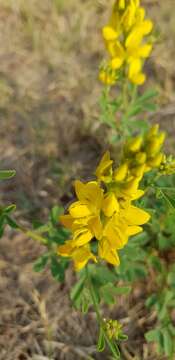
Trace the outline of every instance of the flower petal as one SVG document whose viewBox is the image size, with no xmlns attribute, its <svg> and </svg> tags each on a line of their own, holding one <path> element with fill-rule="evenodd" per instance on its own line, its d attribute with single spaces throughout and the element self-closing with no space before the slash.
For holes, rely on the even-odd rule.
<svg viewBox="0 0 175 360">
<path fill-rule="evenodd" d="M 150 214 L 149 214 L 145 211 L 141 209 L 134 206 L 129 206 L 127 209 L 123 210 L 123 215 L 129 226 L 130 225 L 140 225 L 144 224 L 148 222 L 150 218 Z"/>
</svg>

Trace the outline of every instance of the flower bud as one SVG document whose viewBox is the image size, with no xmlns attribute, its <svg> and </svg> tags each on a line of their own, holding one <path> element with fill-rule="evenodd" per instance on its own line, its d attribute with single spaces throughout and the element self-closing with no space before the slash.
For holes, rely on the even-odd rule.
<svg viewBox="0 0 175 360">
<path fill-rule="evenodd" d="M 144 164 L 146 161 L 146 153 L 144 152 L 140 152 L 137 154 L 136 155 L 135 160 L 136 158 L 136 163 L 142 165 L 140 164 Z"/>
<path fill-rule="evenodd" d="M 163 158 L 163 153 L 158 153 L 156 156 L 148 161 L 148 166 L 152 167 L 150 168 L 155 168 L 160 166 L 162 162 Z"/>
<path fill-rule="evenodd" d="M 124 180 L 126 178 L 128 170 L 128 165 L 126 162 L 124 163 L 123 164 L 119 166 L 119 168 L 115 170 L 114 175 L 114 180 L 119 182 Z"/>
<path fill-rule="evenodd" d="M 135 167 L 131 169 L 132 175 L 133 175 L 141 179 L 143 176 L 145 168 L 145 164 L 141 165 Z"/>
<path fill-rule="evenodd" d="M 142 135 L 138 136 L 133 139 L 129 140 L 126 146 L 126 149 L 130 152 L 135 153 L 139 151 L 141 147 L 143 141 L 143 137 L 141 136 Z"/>
<path fill-rule="evenodd" d="M 162 132 L 157 136 L 153 137 L 148 141 L 146 151 L 147 149 L 147 153 L 149 157 L 154 157 L 160 150 L 164 142 L 165 138 L 165 134 L 166 133 Z"/>
</svg>

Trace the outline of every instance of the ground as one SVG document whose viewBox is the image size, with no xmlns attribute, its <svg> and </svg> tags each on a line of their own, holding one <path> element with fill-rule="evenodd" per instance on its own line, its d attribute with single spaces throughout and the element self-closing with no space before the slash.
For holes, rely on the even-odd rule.
<svg viewBox="0 0 175 360">
<path fill-rule="evenodd" d="M 99 0 L 38 0 L 0 0 L 0 138 L 1 168 L 11 168 L 16 169 L 17 174 L 14 180 L 1 184 L 1 199 L 4 204 L 15 203 L 17 207 L 16 217 L 23 222 L 29 223 L 32 218 L 46 219 L 50 208 L 56 204 L 67 204 L 71 197 L 71 183 L 77 177 L 86 179 L 93 171 L 102 153 L 108 146 L 108 129 L 98 121 L 99 111 L 98 102 L 102 88 L 97 78 L 99 64 L 104 55 L 104 47 L 101 38 L 101 27 L 107 20 L 111 1 Z M 33 262 L 44 249 L 26 236 L 7 230 L 0 242 L 0 303 L 1 307 L 0 322 L 0 360 L 43 360 L 52 359 L 108 359 L 108 354 L 97 355 L 94 346 L 97 329 L 93 310 L 84 318 L 81 314 L 71 308 L 68 296 L 68 291 L 74 279 L 73 270 L 68 270 L 66 285 L 60 285 L 53 280 L 47 271 L 39 275 L 34 273 L 32 269 Z M 175 13 L 172 0 L 146 0 L 145 4 L 151 17 L 155 20 L 159 34 L 159 43 L 147 65 L 146 71 L 149 75 L 148 86 L 156 86 L 160 93 L 160 107 L 155 115 L 150 115 L 151 119 L 158 121 L 168 134 L 167 140 L 168 148 L 175 153 L 174 141 L 175 121 L 174 88 L 175 84 L 174 71 L 175 43 Z M 114 318 L 121 318 L 130 337 L 130 342 L 122 351 L 122 359 L 156 360 L 154 348 L 146 346 L 143 335 L 143 329 L 153 321 L 154 315 L 147 314 L 144 307 L 145 293 L 145 284 L 136 284 L 131 298 L 124 308 L 119 304 L 110 310 Z M 110 314 L 105 308 L 104 313 Z"/>
</svg>

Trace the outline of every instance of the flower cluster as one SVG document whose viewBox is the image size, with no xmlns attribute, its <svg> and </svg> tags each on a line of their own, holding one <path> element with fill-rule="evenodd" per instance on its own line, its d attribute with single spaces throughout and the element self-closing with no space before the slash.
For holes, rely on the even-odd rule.
<svg viewBox="0 0 175 360">
<path fill-rule="evenodd" d="M 174 159 L 172 155 L 167 156 L 164 154 L 159 170 L 160 172 L 160 174 L 167 175 L 171 175 L 175 173 L 175 157 Z"/>
<path fill-rule="evenodd" d="M 142 225 L 149 221 L 150 215 L 145 211 L 133 205 L 133 201 L 143 196 L 144 192 L 140 187 L 140 183 L 145 173 L 155 168 L 160 168 L 165 155 L 161 151 L 165 136 L 164 132 L 159 132 L 159 128 L 155 124 L 145 136 L 138 136 L 127 141 L 124 147 L 122 160 L 119 167 L 113 169 L 113 160 L 111 160 L 109 152 L 105 153 L 96 169 L 96 180 L 83 183 L 80 181 L 75 181 L 75 192 L 78 199 L 69 206 L 67 215 L 61 216 L 60 220 L 63 225 L 71 230 L 72 237 L 65 244 L 58 247 L 58 254 L 62 256 L 69 257 L 74 261 L 75 269 L 80 270 L 86 265 L 89 260 L 97 261 L 102 258 L 109 263 L 118 266 L 120 262 L 118 254 L 118 250 L 122 249 L 127 243 L 130 236 L 138 234 L 142 231 Z"/>
<path fill-rule="evenodd" d="M 161 151 L 165 140 L 165 132 L 160 132 L 158 123 L 152 127 L 145 135 L 141 135 L 134 138 L 129 139 L 126 143 L 124 147 L 123 159 L 122 162 L 121 169 L 125 169 L 126 174 L 130 173 L 131 176 L 136 177 L 141 179 L 146 172 L 150 171 L 155 168 L 160 169 L 165 160 L 165 154 Z"/>
<path fill-rule="evenodd" d="M 109 319 L 109 320 L 104 319 L 104 327 L 110 339 L 118 340 L 125 339 L 126 341 L 127 337 L 127 336 L 123 334 L 122 325 L 116 320 Z"/>
<path fill-rule="evenodd" d="M 103 29 L 103 36 L 109 57 L 102 67 L 99 76 L 101 81 L 107 85 L 111 85 L 115 84 L 123 70 L 124 76 L 128 78 L 130 82 L 139 85 L 143 84 L 146 77 L 142 70 L 146 58 L 148 58 L 152 50 L 152 44 L 149 38 L 147 41 L 148 34 L 149 35 L 153 28 L 153 24 L 151 20 L 145 18 L 145 9 L 140 6 L 140 0 L 116 0 L 113 9 L 109 22 Z"/>
</svg>

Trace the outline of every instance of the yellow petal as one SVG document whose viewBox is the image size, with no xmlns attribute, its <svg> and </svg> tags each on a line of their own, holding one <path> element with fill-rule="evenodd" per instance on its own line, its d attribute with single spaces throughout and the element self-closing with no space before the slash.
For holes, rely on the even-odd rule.
<svg viewBox="0 0 175 360">
<path fill-rule="evenodd" d="M 159 153 L 160 150 L 165 140 L 165 138 L 166 134 L 163 132 L 161 133 L 160 133 L 156 136 L 154 136 L 149 140 L 146 148 L 148 156 L 150 157 L 154 157 L 157 153 Z"/>
<path fill-rule="evenodd" d="M 113 160 L 110 159 L 110 154 L 108 150 L 103 156 L 98 166 L 97 166 L 95 174 L 98 179 L 103 181 L 107 180 L 107 181 L 111 179 L 112 172 L 112 168 Z"/>
<path fill-rule="evenodd" d="M 129 48 L 134 50 L 134 52 L 136 48 L 141 44 L 143 37 L 142 33 L 141 32 L 139 27 L 134 28 L 132 31 L 131 31 L 126 39 L 125 44 L 125 45 L 128 50 Z M 131 52 L 130 50 L 129 52 Z"/>
<path fill-rule="evenodd" d="M 95 256 L 91 253 L 89 246 L 84 246 L 82 247 L 77 249 L 73 252 L 72 256 L 74 263 L 75 269 L 76 271 L 80 271 L 83 267 L 85 267 L 88 261 L 92 259 L 93 261 L 97 262 L 97 260 Z"/>
<path fill-rule="evenodd" d="M 137 8 L 136 19 L 137 17 L 136 22 L 139 23 L 143 22 L 143 21 L 145 17 L 145 9 L 142 7 L 141 6 L 138 10 Z"/>
<path fill-rule="evenodd" d="M 139 165 L 132 168 L 131 171 L 132 175 L 136 176 L 137 177 L 142 178 L 144 174 L 145 168 L 145 164 L 141 164 L 143 165 Z"/>
<path fill-rule="evenodd" d="M 81 228 L 79 229 L 78 229 L 74 232 L 73 237 L 72 244 L 77 247 L 83 246 L 84 245 L 88 243 L 93 237 L 93 235 L 91 231 L 86 228 Z"/>
<path fill-rule="evenodd" d="M 91 213 L 87 206 L 87 205 L 82 204 L 80 201 L 76 201 L 78 202 L 74 202 L 69 208 L 70 215 L 74 218 L 78 218 L 85 217 L 91 215 Z"/>
<path fill-rule="evenodd" d="M 136 74 L 131 77 L 130 76 L 130 80 L 133 84 L 140 85 L 141 85 L 145 82 L 146 78 L 145 74 L 141 73 L 137 73 L 139 74 Z"/>
<path fill-rule="evenodd" d="M 139 28 L 143 35 L 147 35 L 152 31 L 153 27 L 153 22 L 150 20 L 144 20 L 141 24 Z"/>
<path fill-rule="evenodd" d="M 159 124 L 156 124 L 152 126 L 149 131 L 147 137 L 148 139 L 152 137 L 153 136 L 157 135 L 159 131 Z"/>
<path fill-rule="evenodd" d="M 113 194 L 115 193 L 111 193 L 107 194 L 107 195 L 103 201 L 102 207 L 103 213 L 104 211 L 105 216 L 110 217 L 115 213 L 113 212 L 118 212 L 119 210 L 119 204 L 117 199 L 115 195 Z"/>
<path fill-rule="evenodd" d="M 145 193 L 146 192 L 140 189 L 138 189 L 134 194 L 133 192 L 132 199 L 132 200 L 136 200 L 141 198 Z"/>
<path fill-rule="evenodd" d="M 106 85 L 114 85 L 116 83 L 117 79 L 116 73 L 114 71 L 113 73 L 108 71 L 109 70 L 106 70 L 102 69 L 99 73 L 99 80 Z"/>
<path fill-rule="evenodd" d="M 136 154 L 136 159 L 135 157 L 137 164 L 141 164 L 139 165 L 144 164 L 145 164 L 146 160 L 146 156 L 147 157 L 145 152 L 140 152 Z"/>
<path fill-rule="evenodd" d="M 127 231 L 128 236 L 132 236 L 137 234 L 143 231 L 142 227 L 136 226 L 128 226 Z"/>
<path fill-rule="evenodd" d="M 108 50 L 112 58 L 116 58 L 121 59 L 122 63 L 124 62 L 126 55 L 125 50 L 122 45 L 119 41 L 115 42 L 110 42 L 106 43 L 107 50 Z"/>
<path fill-rule="evenodd" d="M 100 219 L 100 216 L 98 216 L 90 218 L 89 223 L 88 221 L 88 226 L 91 231 L 94 235 L 94 237 L 98 240 L 100 240 L 102 236 L 103 231 L 103 227 Z"/>
<path fill-rule="evenodd" d="M 126 3 L 126 0 L 118 0 L 118 7 L 120 10 L 124 10 L 126 5 L 125 1 Z"/>
<path fill-rule="evenodd" d="M 65 241 L 67 242 L 63 245 L 58 246 L 57 252 L 59 256 L 60 255 L 64 257 L 69 257 L 71 256 L 74 249 L 73 245 L 72 244 L 72 240 L 67 240 L 69 241 Z"/>
<path fill-rule="evenodd" d="M 127 229 L 125 225 L 121 227 L 120 225 L 116 223 L 115 218 L 114 216 L 106 225 L 104 229 L 104 235 L 108 240 L 109 245 L 110 243 L 110 248 L 116 249 L 120 249 L 124 247 L 126 244 L 128 240 L 128 235 L 127 237 L 126 229 Z"/>
<path fill-rule="evenodd" d="M 134 206 L 129 206 L 128 208 L 123 211 L 123 216 L 129 225 L 140 225 L 144 224 L 148 222 L 150 218 L 150 215 L 145 211 L 141 209 Z"/>
<path fill-rule="evenodd" d="M 59 218 L 59 219 L 62 225 L 63 224 L 66 228 L 71 229 L 72 229 L 73 224 L 74 220 L 72 216 L 68 214 L 64 215 L 61 215 Z"/>
<path fill-rule="evenodd" d="M 124 180 L 126 178 L 128 170 L 128 163 L 124 162 L 126 163 L 124 163 L 117 168 L 114 173 L 114 180 L 120 182 Z"/>
<path fill-rule="evenodd" d="M 119 69 L 122 65 L 124 60 L 121 58 L 119 58 L 115 57 L 115 58 L 111 60 L 111 68 L 115 70 Z"/>
<path fill-rule="evenodd" d="M 123 190 L 123 193 L 131 196 L 131 197 L 137 192 L 140 180 L 140 178 L 134 177 L 133 178 L 133 179 L 128 181 L 124 183 L 121 189 L 122 192 Z"/>
<path fill-rule="evenodd" d="M 138 50 L 138 56 L 144 58 L 150 57 L 149 56 L 152 50 L 152 44 L 146 44 L 141 46 L 140 46 Z"/>
<path fill-rule="evenodd" d="M 136 74 L 140 73 L 140 71 L 142 67 L 142 63 L 140 59 L 139 58 L 137 59 L 132 59 L 134 60 L 130 63 L 129 68 L 129 78 L 132 78 Z"/>
<path fill-rule="evenodd" d="M 153 168 L 159 167 L 161 164 L 163 159 L 163 155 L 165 154 L 161 153 L 158 153 L 157 155 L 148 161 L 148 166 L 152 167 Z"/>
<path fill-rule="evenodd" d="M 96 181 L 92 181 L 85 183 L 80 182 L 82 181 L 75 181 L 75 191 L 78 198 L 82 203 L 88 206 L 88 207 L 92 212 L 101 208 L 101 205 L 103 197 L 103 191 L 100 187 L 98 183 Z"/>
<path fill-rule="evenodd" d="M 103 240 L 99 242 L 99 247 L 98 249 L 99 257 L 105 260 L 109 263 L 115 266 L 118 266 L 120 263 L 119 257 L 117 251 L 112 249 L 110 249 L 110 245 L 107 240 L 107 239 L 104 238 Z"/>
<path fill-rule="evenodd" d="M 114 30 L 115 29 L 109 26 L 105 26 L 102 31 L 104 39 L 107 41 L 112 41 L 117 39 L 118 35 L 118 33 Z"/>
<path fill-rule="evenodd" d="M 143 137 L 140 135 L 138 136 L 134 138 L 133 138 L 127 142 L 125 148 L 126 146 L 126 150 L 133 153 L 138 153 L 136 152 L 140 151 L 143 141 Z"/>
</svg>

